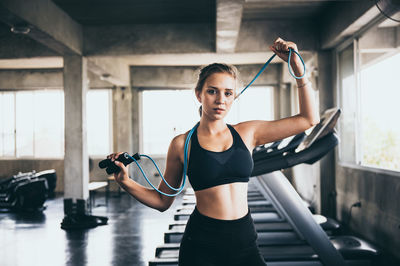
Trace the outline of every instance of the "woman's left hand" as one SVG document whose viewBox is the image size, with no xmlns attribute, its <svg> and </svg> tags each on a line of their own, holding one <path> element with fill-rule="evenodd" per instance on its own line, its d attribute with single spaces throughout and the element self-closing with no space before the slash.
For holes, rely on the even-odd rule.
<svg viewBox="0 0 400 266">
<path fill-rule="evenodd" d="M 297 46 L 294 42 L 286 41 L 278 37 L 270 47 L 271 50 L 283 60 L 286 62 L 288 61 L 289 49 L 290 48 L 296 51 L 297 53 Z M 291 57 L 294 58 L 294 57 L 295 56 Z"/>
<path fill-rule="evenodd" d="M 293 49 L 294 51 L 298 52 L 297 47 L 297 46 L 294 42 L 286 41 L 278 37 L 270 47 L 271 50 L 279 57 L 286 62 L 288 61 L 289 53 L 289 48 Z M 297 55 L 296 53 L 292 52 L 290 64 L 295 72 L 301 72 L 302 70 L 302 63 L 300 59 Z"/>
</svg>

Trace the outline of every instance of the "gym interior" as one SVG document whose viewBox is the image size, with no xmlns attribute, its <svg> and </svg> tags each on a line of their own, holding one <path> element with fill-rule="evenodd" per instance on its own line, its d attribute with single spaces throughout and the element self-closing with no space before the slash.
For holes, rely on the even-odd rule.
<svg viewBox="0 0 400 266">
<path fill-rule="evenodd" d="M 400 265 L 400 138 L 399 115 L 400 5 L 396 0 L 201 0 L 151 0 L 80 1 L 56 0 L 0 0 L 0 264 L 4 266 L 47 265 L 178 265 L 179 243 L 195 200 L 189 183 L 167 211 L 162 212 L 146 207 L 119 188 L 112 176 L 98 165 L 109 153 L 120 151 L 150 155 L 164 172 L 169 141 L 177 135 L 188 131 L 199 120 L 198 103 L 194 96 L 194 88 L 200 67 L 217 61 L 235 65 L 240 73 L 240 87 L 248 84 L 273 54 L 268 48 L 277 37 L 295 42 L 304 61 L 321 117 L 321 123 L 300 136 L 257 147 L 253 152 L 255 167 L 249 186 L 248 199 L 258 234 L 258 244 L 267 265 Z M 272 120 L 298 114 L 298 89 L 285 64 L 275 58 L 233 108 L 226 122 L 234 124 L 247 120 Z M 152 183 L 156 185 L 161 181 L 160 174 L 149 160 L 141 158 L 140 163 Z M 150 187 L 135 164 L 131 164 L 129 170 L 131 178 L 145 186 Z"/>
</svg>

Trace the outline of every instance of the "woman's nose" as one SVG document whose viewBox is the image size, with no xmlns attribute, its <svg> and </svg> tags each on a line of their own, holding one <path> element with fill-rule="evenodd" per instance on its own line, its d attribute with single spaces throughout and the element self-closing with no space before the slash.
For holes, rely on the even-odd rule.
<svg viewBox="0 0 400 266">
<path fill-rule="evenodd" d="M 224 94 L 220 93 L 218 93 L 216 98 L 216 102 L 219 103 L 224 103 L 225 102 L 225 98 Z"/>
</svg>

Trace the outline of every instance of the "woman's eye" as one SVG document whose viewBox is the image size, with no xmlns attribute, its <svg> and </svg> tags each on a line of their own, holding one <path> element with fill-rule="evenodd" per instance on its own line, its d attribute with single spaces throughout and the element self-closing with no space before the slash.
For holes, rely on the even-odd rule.
<svg viewBox="0 0 400 266">
<path fill-rule="evenodd" d="M 234 94 L 231 92 L 226 92 L 225 94 L 226 96 L 230 96 Z"/>
<path fill-rule="evenodd" d="M 207 92 L 210 94 L 215 94 L 215 90 L 213 89 L 209 89 Z"/>
</svg>

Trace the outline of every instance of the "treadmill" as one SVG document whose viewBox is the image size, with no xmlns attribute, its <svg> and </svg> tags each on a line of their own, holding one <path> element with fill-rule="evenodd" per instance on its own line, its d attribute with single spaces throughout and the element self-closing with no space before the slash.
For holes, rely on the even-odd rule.
<svg viewBox="0 0 400 266">
<path fill-rule="evenodd" d="M 337 144 L 337 136 L 331 131 L 340 113 L 340 109 L 329 109 L 323 116 L 320 124 L 316 126 L 311 134 L 294 149 L 280 153 L 275 152 L 275 156 L 258 156 L 255 165 L 253 175 L 258 176 L 251 182 L 257 182 L 261 193 L 271 200 L 274 206 L 281 212 L 292 227 L 300 239 L 309 244 L 289 244 L 282 246 L 275 246 L 259 244 L 260 250 L 269 265 L 370 265 L 373 258 L 379 252 L 365 241 L 349 236 L 334 237 L 330 239 L 318 224 L 314 220 L 309 210 L 304 206 L 300 197 L 281 172 L 277 171 L 283 165 L 291 166 L 304 162 L 311 164 L 318 160 Z M 156 250 L 156 259 L 149 262 L 149 265 L 177 265 L 177 260 L 179 244 L 171 244 Z M 268 173 L 274 165 L 263 165 L 263 161 L 269 163 L 282 160 L 276 164 L 277 169 L 272 169 L 273 173 Z"/>
<path fill-rule="evenodd" d="M 277 208 L 272 203 L 266 213 L 262 213 L 260 208 L 255 209 L 250 207 L 253 220 L 256 220 L 255 225 L 256 230 L 259 236 L 258 240 L 258 244 L 269 245 L 279 245 L 286 244 L 289 242 L 295 244 L 301 244 L 305 242 L 299 238 L 285 218 Z M 192 213 L 194 206 L 186 209 L 184 205 L 183 207 L 178 209 L 174 216 L 174 223 L 169 225 L 169 230 L 164 233 L 164 243 L 180 243 L 183 235 L 188 217 Z M 332 235 L 337 231 L 340 226 L 337 222 L 332 219 L 328 219 L 319 215 L 313 215 L 313 217 L 318 224 L 325 230 L 328 235 Z M 279 215 L 279 220 L 275 219 L 274 215 Z M 252 185 L 254 182 L 250 181 Z"/>
<path fill-rule="evenodd" d="M 295 232 L 305 242 L 301 243 L 288 242 L 286 245 L 275 245 L 258 243 L 260 251 L 268 265 L 290 265 L 294 266 L 303 265 L 358 265 L 366 266 L 371 265 L 378 252 L 375 247 L 360 239 L 352 236 L 328 237 L 318 224 L 314 222 L 311 214 L 305 206 L 301 204 L 299 196 L 283 174 L 279 171 L 260 176 L 254 181 L 259 183 L 262 191 L 276 197 L 277 202 L 285 211 Z M 174 243 L 170 244 L 166 244 L 156 249 L 156 258 L 148 263 L 150 265 L 177 265 L 177 259 L 179 247 L 179 243 Z M 262 238 L 259 233 L 259 239 Z"/>
</svg>

